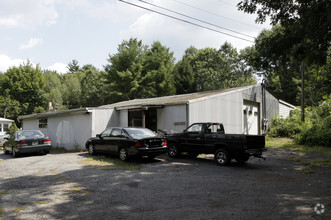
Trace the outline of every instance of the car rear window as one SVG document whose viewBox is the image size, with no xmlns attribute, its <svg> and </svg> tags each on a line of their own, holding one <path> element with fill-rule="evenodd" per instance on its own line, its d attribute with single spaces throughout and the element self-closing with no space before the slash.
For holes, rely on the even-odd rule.
<svg viewBox="0 0 331 220">
<path fill-rule="evenodd" d="M 144 128 L 128 128 L 126 129 L 125 129 L 129 135 L 133 138 L 138 139 L 153 137 L 157 136 L 156 135 L 155 133 L 148 129 Z"/>
<path fill-rule="evenodd" d="M 44 137 L 45 135 L 41 132 L 37 130 L 31 130 L 27 131 L 21 130 L 23 131 L 17 131 L 17 138 L 20 139 L 36 138 Z"/>
</svg>

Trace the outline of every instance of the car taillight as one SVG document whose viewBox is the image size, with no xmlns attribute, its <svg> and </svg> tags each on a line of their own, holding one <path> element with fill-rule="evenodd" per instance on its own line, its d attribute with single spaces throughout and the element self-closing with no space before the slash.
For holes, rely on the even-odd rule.
<svg viewBox="0 0 331 220">
<path fill-rule="evenodd" d="M 28 143 L 24 141 L 20 141 L 19 143 L 18 141 L 18 146 L 26 146 L 27 144 Z"/>
<path fill-rule="evenodd" d="M 51 142 L 51 140 L 50 139 L 46 139 L 45 141 L 44 139 L 44 144 L 50 144 Z"/>
<path fill-rule="evenodd" d="M 144 147 L 145 145 L 142 141 L 138 141 L 137 143 L 136 141 L 136 148 L 140 147 Z"/>
<path fill-rule="evenodd" d="M 167 146 L 167 140 L 163 140 L 165 141 L 162 143 L 162 146 Z"/>
</svg>

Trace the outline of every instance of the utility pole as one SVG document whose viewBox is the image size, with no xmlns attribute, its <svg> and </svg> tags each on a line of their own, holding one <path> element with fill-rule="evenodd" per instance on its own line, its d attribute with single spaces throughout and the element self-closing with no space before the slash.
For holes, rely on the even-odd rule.
<svg viewBox="0 0 331 220">
<path fill-rule="evenodd" d="M 301 76 L 302 80 L 301 85 L 301 121 L 304 122 L 305 120 L 305 95 L 304 88 L 305 86 L 304 81 L 305 81 L 304 74 L 304 61 L 302 61 L 301 66 Z"/>
</svg>

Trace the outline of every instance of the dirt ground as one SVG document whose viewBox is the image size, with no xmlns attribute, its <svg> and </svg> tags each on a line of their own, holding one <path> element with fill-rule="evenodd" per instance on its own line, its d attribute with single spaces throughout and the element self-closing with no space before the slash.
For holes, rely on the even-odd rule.
<svg viewBox="0 0 331 220">
<path fill-rule="evenodd" d="M 330 168 L 322 166 L 309 168 L 294 158 L 299 157 L 296 152 L 289 150 L 269 148 L 266 161 L 255 158 L 251 158 L 246 165 L 239 165 L 234 162 L 229 166 L 225 167 L 217 166 L 211 155 L 207 155 L 202 158 L 191 159 L 186 157 L 173 159 L 166 156 L 157 157 L 154 161 L 137 161 L 142 168 L 138 170 L 105 170 L 89 167 L 78 162 L 90 157 L 87 153 L 76 153 L 50 154 L 42 156 L 36 155 L 16 158 L 0 153 L 0 219 L 331 219 L 331 181 Z"/>
</svg>

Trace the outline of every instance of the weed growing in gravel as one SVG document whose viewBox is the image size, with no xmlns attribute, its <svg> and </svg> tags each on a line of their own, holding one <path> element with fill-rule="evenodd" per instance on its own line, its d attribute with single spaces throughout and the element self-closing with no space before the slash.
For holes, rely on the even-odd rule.
<svg viewBox="0 0 331 220">
<path fill-rule="evenodd" d="M 18 203 L 18 204 L 23 205 L 25 205 L 30 204 L 30 203 L 23 201 L 19 202 Z"/>
<path fill-rule="evenodd" d="M 4 209 L 2 208 L 0 208 L 0 217 L 3 217 L 3 213 Z"/>
<path fill-rule="evenodd" d="M 79 164 L 85 165 L 90 167 L 99 169 L 104 170 L 138 170 L 141 168 L 138 164 L 130 162 L 125 162 L 120 160 L 116 158 L 111 158 L 103 156 L 97 156 L 95 157 L 91 157 L 79 162 Z"/>
<path fill-rule="evenodd" d="M 4 191 L 0 191 L 0 195 L 3 194 L 8 194 L 10 192 L 7 190 L 2 190 Z"/>
<path fill-rule="evenodd" d="M 18 208 L 15 208 L 15 211 L 23 211 L 25 209 L 22 207 Z"/>
<path fill-rule="evenodd" d="M 83 188 L 76 185 L 72 186 L 69 188 L 69 189 L 71 193 L 76 193 L 89 194 L 90 192 L 83 189 Z"/>
<path fill-rule="evenodd" d="M 313 173 L 313 170 L 309 168 L 302 168 L 301 171 L 303 174 L 309 174 Z"/>
<path fill-rule="evenodd" d="M 45 200 L 44 200 L 40 200 L 36 202 L 39 204 L 48 204 L 50 202 Z"/>
</svg>

